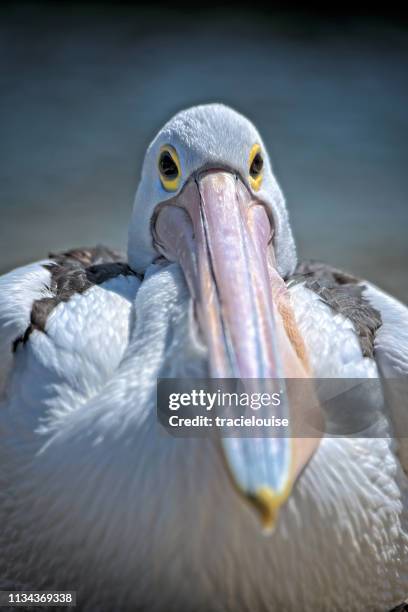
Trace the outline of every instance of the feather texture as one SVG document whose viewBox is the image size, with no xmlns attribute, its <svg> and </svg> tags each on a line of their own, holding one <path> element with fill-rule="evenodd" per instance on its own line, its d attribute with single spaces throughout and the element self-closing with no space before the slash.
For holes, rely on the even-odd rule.
<svg viewBox="0 0 408 612">
<path fill-rule="evenodd" d="M 240 612 L 270 610 L 336 610 L 384 612 L 403 600 L 408 577 L 407 544 L 407 484 L 393 450 L 387 419 L 378 420 L 377 438 L 325 438 L 282 511 L 276 533 L 270 539 L 261 536 L 255 517 L 234 493 L 212 439 L 175 439 L 158 431 L 155 414 L 155 381 L 157 376 L 206 376 L 206 352 L 195 337 L 191 321 L 191 302 L 180 268 L 176 265 L 150 267 L 139 289 L 137 277 L 121 277 L 77 295 L 53 309 L 44 332 L 35 331 L 17 351 L 12 398 L 2 407 L 0 423 L 0 522 L 7 527 L 0 533 L 0 573 L 12 582 L 35 583 L 35 587 L 77 588 L 85 610 L 130 610 L 140 606 L 159 611 L 193 610 Z M 290 289 L 292 305 L 317 376 L 376 376 L 375 362 L 363 356 L 353 324 L 323 302 L 315 292 L 299 284 Z M 111 335 L 106 344 L 117 346 L 115 371 L 107 372 L 103 359 L 106 347 L 97 336 L 113 325 L 118 339 Z M 39 388 L 38 402 L 32 401 L 33 390 Z M 18 386 L 32 392 L 18 394 Z M 42 385 L 41 380 L 48 377 L 50 385 Z M 118 319 L 124 326 L 118 331 Z"/>
<path fill-rule="evenodd" d="M 375 337 L 375 358 L 384 382 L 384 387 L 395 434 L 399 441 L 399 457 L 406 472 L 408 475 L 408 308 L 397 300 L 386 294 L 374 286 L 367 283 L 364 288 L 364 294 L 366 298 L 381 314 L 382 324 Z"/>
</svg>

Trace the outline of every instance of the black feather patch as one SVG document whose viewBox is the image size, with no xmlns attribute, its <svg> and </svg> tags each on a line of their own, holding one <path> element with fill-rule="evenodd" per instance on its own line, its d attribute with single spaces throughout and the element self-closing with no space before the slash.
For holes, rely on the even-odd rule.
<svg viewBox="0 0 408 612">
<path fill-rule="evenodd" d="M 37 330 L 44 332 L 47 320 L 53 309 L 61 302 L 66 302 L 75 294 L 83 293 L 92 286 L 101 284 L 120 275 L 136 275 L 124 260 L 123 255 L 102 245 L 87 249 L 83 248 L 72 250 L 57 254 L 50 253 L 49 258 L 53 260 L 50 264 L 45 264 L 45 268 L 50 271 L 51 277 L 49 289 L 53 295 L 33 302 L 30 318 L 30 324 L 23 335 L 19 337 L 13 342 L 12 349 L 14 353 L 20 343 L 26 343 L 32 331 Z"/>
<path fill-rule="evenodd" d="M 304 261 L 299 263 L 293 276 L 287 281 L 288 285 L 298 282 L 303 282 L 306 287 L 319 295 L 320 299 L 336 312 L 341 314 L 352 322 L 359 339 L 363 355 L 372 358 L 374 353 L 374 342 L 375 334 L 382 324 L 382 320 L 379 311 L 372 307 L 363 295 L 364 286 L 361 280 L 349 274 L 323 263 L 311 261 Z"/>
</svg>

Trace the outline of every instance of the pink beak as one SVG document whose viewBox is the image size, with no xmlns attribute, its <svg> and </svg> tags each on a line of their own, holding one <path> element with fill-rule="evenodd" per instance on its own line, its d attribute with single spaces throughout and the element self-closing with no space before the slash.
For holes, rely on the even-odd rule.
<svg viewBox="0 0 408 612">
<path fill-rule="evenodd" d="M 290 305 L 285 284 L 276 271 L 272 243 L 273 228 L 266 207 L 252 195 L 240 179 L 228 171 L 209 170 L 188 181 L 179 195 L 161 205 L 158 209 L 154 229 L 156 246 L 168 260 L 180 262 L 192 296 L 196 304 L 199 325 L 209 351 L 210 375 L 215 378 L 257 379 L 256 385 L 262 385 L 262 391 L 273 392 L 280 388 L 285 377 L 300 378 L 307 376 L 307 359 L 298 351 L 303 342 L 294 343 L 287 333 L 282 313 L 290 314 Z M 287 497 L 294 479 L 318 444 L 305 437 L 296 454 L 290 436 L 277 437 L 272 434 L 269 438 L 223 438 L 224 454 L 235 482 L 258 509 L 266 526 L 274 523 L 277 509 Z M 281 418 L 290 418 L 288 399 L 284 397 L 276 415 Z M 274 458 L 260 461 L 259 456 Z"/>
</svg>

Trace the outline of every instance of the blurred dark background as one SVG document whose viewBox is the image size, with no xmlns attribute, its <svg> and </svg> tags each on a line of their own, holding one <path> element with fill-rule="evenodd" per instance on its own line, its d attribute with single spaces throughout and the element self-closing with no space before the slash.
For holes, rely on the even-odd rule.
<svg viewBox="0 0 408 612">
<path fill-rule="evenodd" d="M 175 111 L 193 104 L 210 101 L 224 101 L 250 117 L 258 126 L 268 146 L 278 179 L 285 193 L 301 257 L 319 258 L 367 277 L 408 302 L 408 275 L 406 271 L 408 248 L 408 31 L 406 22 L 396 14 L 336 14 L 262 9 L 255 3 L 233 7 L 204 4 L 195 10 L 171 3 L 139 7 L 128 4 L 8 4 L 0 9 L 1 130 L 0 145 L 0 273 L 60 248 L 104 243 L 125 248 L 128 221 L 145 148 L 156 132 Z"/>
</svg>

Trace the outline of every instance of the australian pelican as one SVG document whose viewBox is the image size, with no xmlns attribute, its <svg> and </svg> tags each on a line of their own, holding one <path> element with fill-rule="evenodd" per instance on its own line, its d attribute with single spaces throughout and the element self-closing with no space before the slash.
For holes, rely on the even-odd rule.
<svg viewBox="0 0 408 612">
<path fill-rule="evenodd" d="M 162 128 L 147 150 L 130 224 L 127 260 L 103 247 L 72 250 L 15 270 L 0 278 L 0 338 L 2 402 L 0 408 L 0 578 L 7 585 L 77 590 L 80 610 L 222 611 L 359 611 L 383 612 L 401 604 L 408 594 L 408 443 L 403 434 L 406 415 L 388 380 L 408 376 L 408 309 L 368 283 L 324 265 L 298 261 L 286 206 L 260 135 L 250 121 L 224 105 L 210 104 L 180 112 Z M 175 438 L 159 431 L 155 410 L 157 377 L 207 377 L 262 378 L 383 378 L 384 402 L 374 400 L 370 409 L 377 414 L 374 435 L 281 439 L 237 439 L 233 445 L 210 438 Z M 275 526 L 269 538 L 263 532 L 262 523 Z"/>
</svg>

